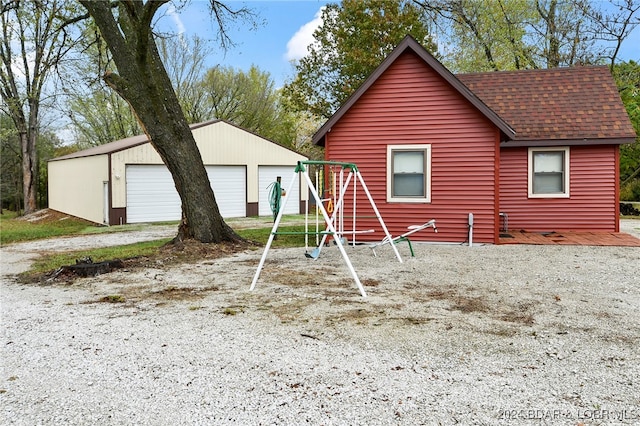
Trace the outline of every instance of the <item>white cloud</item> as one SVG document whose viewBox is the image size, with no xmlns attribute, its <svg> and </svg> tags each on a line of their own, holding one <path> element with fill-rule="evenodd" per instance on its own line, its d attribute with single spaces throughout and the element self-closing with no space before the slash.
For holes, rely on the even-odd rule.
<svg viewBox="0 0 640 426">
<path fill-rule="evenodd" d="M 308 47 L 313 41 L 313 33 L 322 23 L 321 17 L 324 6 L 322 6 L 315 15 L 314 19 L 300 27 L 298 30 L 287 43 L 287 50 L 285 54 L 286 61 L 298 60 L 307 55 L 308 53 Z"/>
<path fill-rule="evenodd" d="M 176 27 L 178 31 L 178 34 L 182 36 L 185 32 L 185 27 L 177 11 L 174 6 L 170 3 L 167 13 L 173 20 Z"/>
</svg>

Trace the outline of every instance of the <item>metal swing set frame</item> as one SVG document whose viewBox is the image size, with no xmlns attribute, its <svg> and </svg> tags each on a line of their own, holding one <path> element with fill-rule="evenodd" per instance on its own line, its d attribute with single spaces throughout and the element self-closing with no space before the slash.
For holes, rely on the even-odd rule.
<svg viewBox="0 0 640 426">
<path fill-rule="evenodd" d="M 317 207 L 320 211 L 326 224 L 326 229 L 323 231 L 309 232 L 305 230 L 304 234 L 322 235 L 322 239 L 313 256 L 307 256 L 317 260 L 321 249 L 328 236 L 332 237 L 342 256 L 362 296 L 366 298 L 366 292 L 345 250 L 342 240 L 342 234 L 336 230 L 335 221 L 344 204 L 344 197 L 349 187 L 350 182 L 354 179 L 354 203 L 355 201 L 355 180 L 359 181 L 380 224 L 386 236 L 385 240 L 389 241 L 393 240 L 368 189 L 360 172 L 354 163 L 331 161 L 299 161 L 294 172 L 294 176 L 287 189 L 287 193 L 291 193 L 293 186 L 298 180 L 300 176 L 304 177 L 306 183 L 315 200 Z M 316 188 L 311 181 L 306 167 L 311 165 L 330 166 L 337 166 L 349 171 L 345 181 L 341 187 L 339 196 L 331 216 L 328 213 Z M 277 234 L 302 234 L 299 232 L 278 232 L 278 228 L 289 197 L 285 197 L 284 202 L 277 215 L 268 240 L 249 290 L 254 290 L 270 248 Z M 399 262 L 403 262 L 395 244 L 390 244 Z"/>
</svg>

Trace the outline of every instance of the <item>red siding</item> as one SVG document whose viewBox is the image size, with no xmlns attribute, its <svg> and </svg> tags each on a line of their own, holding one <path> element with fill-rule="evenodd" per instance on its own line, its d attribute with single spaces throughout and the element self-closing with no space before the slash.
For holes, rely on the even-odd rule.
<svg viewBox="0 0 640 426">
<path fill-rule="evenodd" d="M 500 211 L 507 213 L 510 230 L 522 230 L 538 232 L 552 231 L 595 230 L 614 232 L 618 230 L 617 201 L 617 145 L 601 145 L 588 147 L 580 146 L 571 146 L 570 151 L 570 198 L 544 199 L 529 199 L 527 188 L 527 172 L 528 152 L 527 148 L 503 149 L 501 153 L 500 190 Z"/>
<path fill-rule="evenodd" d="M 474 242 L 497 242 L 496 213 L 497 198 L 496 165 L 499 156 L 498 145 L 498 130 L 441 77 L 415 55 L 407 52 L 399 57 L 326 135 L 326 160 L 353 162 L 357 164 L 391 234 L 395 236 L 405 232 L 408 225 L 423 223 L 433 218 L 437 219 L 438 235 L 429 230 L 413 235 L 412 240 L 464 242 L 468 235 L 468 213 L 474 213 Z M 431 203 L 386 203 L 386 150 L 388 144 L 432 144 Z M 372 216 L 366 197 L 361 190 L 357 196 L 357 216 Z M 377 220 L 369 218 L 357 218 L 358 230 L 379 228 Z M 358 239 L 379 240 L 384 234 L 362 234 Z M 352 200 L 347 200 L 345 214 L 350 215 Z"/>
</svg>

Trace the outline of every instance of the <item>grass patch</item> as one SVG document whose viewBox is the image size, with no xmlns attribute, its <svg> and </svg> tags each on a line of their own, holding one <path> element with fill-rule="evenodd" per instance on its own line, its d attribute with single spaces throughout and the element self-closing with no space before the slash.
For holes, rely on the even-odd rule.
<svg viewBox="0 0 640 426">
<path fill-rule="evenodd" d="M 39 274 L 58 269 L 60 266 L 75 264 L 77 259 L 89 257 L 96 263 L 108 260 L 119 259 L 128 259 L 143 256 L 150 256 L 156 253 L 160 247 L 167 243 L 170 239 L 156 240 L 136 243 L 127 245 L 99 248 L 85 250 L 61 252 L 43 256 L 34 262 L 31 269 L 27 274 Z"/>
<path fill-rule="evenodd" d="M 171 238 L 162 239 L 110 247 L 45 253 L 34 262 L 30 270 L 22 275 L 23 280 L 28 281 L 36 276 L 56 270 L 62 266 L 76 264 L 76 259 L 89 258 L 95 263 L 117 259 L 128 260 L 139 258 L 160 259 L 162 264 L 195 261 L 210 257 L 212 252 L 222 254 L 233 249 L 221 244 L 188 244 L 189 250 L 179 248 L 165 252 L 161 249 Z M 4 244 L 65 236 L 125 232 L 147 229 L 151 224 L 138 224 L 109 226 L 97 226 L 93 223 L 46 209 L 27 216 L 19 216 L 14 212 L 5 211 L 0 217 L 0 242 Z M 267 243 L 273 224 L 269 221 L 257 221 L 251 218 L 237 223 L 256 224 L 259 228 L 241 228 L 235 230 L 239 235 L 247 240 L 263 245 Z M 280 226 L 279 231 L 293 234 L 278 235 L 271 247 L 300 247 L 305 245 L 304 225 Z M 177 225 L 177 222 L 152 223 L 152 225 Z M 315 246 L 315 235 L 309 235 L 310 244 Z M 291 216 L 288 220 L 299 220 L 299 216 Z"/>
<path fill-rule="evenodd" d="M 56 214 L 44 215 L 33 218 L 19 216 L 14 212 L 3 211 L 3 213 L 0 217 L 0 244 L 4 245 L 10 243 L 42 239 L 59 236 L 81 234 L 92 228 L 96 228 L 93 223 L 80 219 Z"/>
<path fill-rule="evenodd" d="M 278 231 L 285 234 L 278 234 L 272 243 L 272 247 L 278 247 L 282 248 L 289 247 L 303 247 L 305 244 L 304 225 L 294 225 L 290 226 L 279 226 Z M 237 234 L 246 239 L 264 245 L 266 244 L 271 233 L 272 226 L 265 228 L 243 229 L 236 230 Z M 315 235 L 311 234 L 309 236 L 309 246 L 315 247 Z"/>
<path fill-rule="evenodd" d="M 150 224 L 135 224 L 108 226 L 102 226 L 76 217 L 65 215 L 55 211 L 46 209 L 27 216 L 18 216 L 16 212 L 4 211 L 0 218 L 0 245 L 58 237 L 62 236 L 107 234 L 121 232 L 129 232 L 143 230 L 151 226 L 176 225 L 176 230 L 179 222 L 162 222 Z"/>
</svg>

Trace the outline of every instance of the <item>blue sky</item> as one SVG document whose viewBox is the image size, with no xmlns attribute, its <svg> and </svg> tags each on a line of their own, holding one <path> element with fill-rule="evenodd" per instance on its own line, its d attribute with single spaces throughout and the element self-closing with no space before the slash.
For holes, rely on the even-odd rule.
<svg viewBox="0 0 640 426">
<path fill-rule="evenodd" d="M 320 8 L 330 2 L 326 0 L 258 0 L 249 1 L 227 0 L 226 4 L 234 8 L 246 6 L 254 10 L 262 24 L 254 30 L 248 29 L 247 25 L 238 24 L 230 33 L 232 39 L 237 45 L 229 49 L 226 53 L 219 49 L 215 51 L 208 66 L 220 64 L 246 70 L 252 65 L 270 73 L 277 86 L 281 86 L 286 79 L 294 76 L 294 70 L 290 62 L 293 59 L 300 59 L 304 54 L 306 47 L 312 40 L 312 34 L 319 23 Z M 184 32 L 187 37 L 197 34 L 200 38 L 213 39 L 215 32 L 212 19 L 208 10 L 208 0 L 192 0 L 188 7 L 174 13 L 170 11 L 163 19 L 163 24 L 176 33 Z M 640 26 L 623 45 L 619 56 L 621 60 L 640 60 Z"/>
<path fill-rule="evenodd" d="M 290 61 L 294 59 L 300 59 L 304 54 L 306 47 L 312 40 L 312 34 L 319 23 L 320 9 L 329 2 L 325 0 L 272 0 L 238 1 L 232 0 L 225 3 L 234 8 L 239 8 L 245 5 L 254 11 L 262 23 L 254 30 L 249 29 L 246 25 L 233 27 L 230 36 L 236 45 L 225 52 L 217 48 L 210 61 L 211 66 L 220 64 L 246 70 L 255 65 L 262 70 L 269 72 L 278 86 L 295 74 Z M 202 38 L 211 39 L 215 36 L 215 29 L 207 7 L 208 1 L 194 0 L 189 6 L 175 14 L 168 14 L 163 25 L 169 25 L 174 32 L 184 32 L 188 38 L 195 34 Z"/>
</svg>

